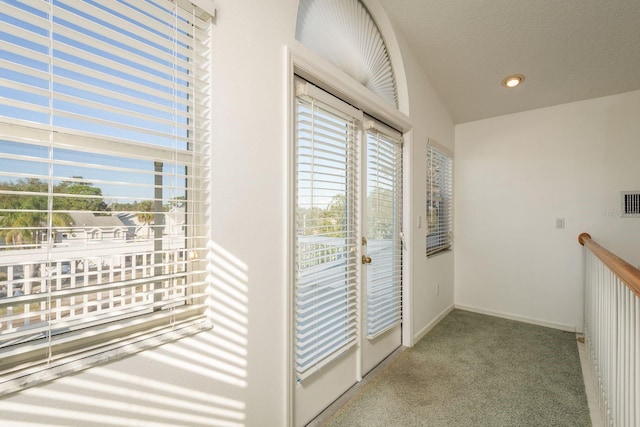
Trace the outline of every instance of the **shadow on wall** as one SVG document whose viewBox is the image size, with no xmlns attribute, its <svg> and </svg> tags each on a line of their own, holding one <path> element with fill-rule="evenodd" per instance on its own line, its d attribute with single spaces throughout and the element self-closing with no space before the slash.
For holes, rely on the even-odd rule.
<svg viewBox="0 0 640 427">
<path fill-rule="evenodd" d="M 208 245 L 208 315 L 215 326 L 212 330 L 149 350 L 106 365 L 95 367 L 83 372 L 65 377 L 48 384 L 27 389 L 15 395 L 0 400 L 0 423 L 3 427 L 15 425 L 50 426 L 54 425 L 111 426 L 245 426 L 246 408 L 243 398 L 247 384 L 247 298 L 248 266 L 212 241 Z"/>
</svg>

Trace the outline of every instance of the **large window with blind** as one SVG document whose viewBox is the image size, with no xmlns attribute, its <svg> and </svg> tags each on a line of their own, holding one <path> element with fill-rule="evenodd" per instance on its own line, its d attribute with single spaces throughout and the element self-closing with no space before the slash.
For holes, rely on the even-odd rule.
<svg viewBox="0 0 640 427">
<path fill-rule="evenodd" d="M 168 0 L 118 1 L 6 0 L 0 12 L 0 270 L 0 358 L 1 390 L 11 390 L 11 384 L 28 384 L 27 374 L 50 376 L 74 361 L 94 357 L 150 336 L 160 337 L 181 330 L 197 329 L 204 314 L 207 225 L 209 158 L 209 115 L 208 111 L 211 17 L 194 6 Z"/>
<path fill-rule="evenodd" d="M 296 136 L 295 159 L 296 176 L 295 197 L 295 311 L 296 373 L 299 379 L 304 379 L 357 343 L 357 283 L 358 269 L 357 248 L 358 244 L 356 206 L 357 199 L 358 141 L 357 130 L 363 114 L 304 81 L 298 80 L 296 90 Z"/>
<path fill-rule="evenodd" d="M 426 252 L 428 256 L 450 249 L 452 244 L 452 178 L 453 158 L 450 151 L 430 139 L 427 145 L 426 166 L 426 215 L 427 221 Z"/>
</svg>

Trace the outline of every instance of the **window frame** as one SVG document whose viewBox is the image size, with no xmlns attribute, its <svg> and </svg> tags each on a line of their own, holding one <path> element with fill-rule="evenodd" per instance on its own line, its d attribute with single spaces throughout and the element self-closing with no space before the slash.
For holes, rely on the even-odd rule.
<svg viewBox="0 0 640 427">
<path fill-rule="evenodd" d="M 90 155 L 125 156 L 147 162 L 152 159 L 185 168 L 185 180 L 184 187 L 186 203 L 184 230 L 185 247 L 180 261 L 167 259 L 161 263 L 179 262 L 184 268 L 184 294 L 180 297 L 181 305 L 168 299 L 162 308 L 157 306 L 155 296 L 153 307 L 141 314 L 110 314 L 103 320 L 92 322 L 88 319 L 63 332 L 54 334 L 51 320 L 44 321 L 50 328 L 42 336 L 16 343 L 6 342 L 12 339 L 11 332 L 7 333 L 0 347 L 0 395 L 17 391 L 33 385 L 153 347 L 212 327 L 206 315 L 206 246 L 209 234 L 208 217 L 210 170 L 210 117 L 205 117 L 207 100 L 201 114 L 197 102 L 211 96 L 210 82 L 203 81 L 199 89 L 193 86 L 194 96 L 188 103 L 192 111 L 193 122 L 188 126 L 192 130 L 187 136 L 184 150 L 129 141 L 123 138 L 91 134 L 80 130 L 64 129 L 8 117 L 0 118 L 0 135 L 16 141 L 29 141 L 30 146 L 48 147 L 51 153 L 56 149 L 65 149 Z M 209 40 L 212 36 L 212 17 L 192 5 L 194 20 L 204 20 L 206 28 L 193 28 L 193 45 L 196 49 L 196 55 L 204 54 L 204 69 L 193 71 L 205 78 L 211 66 L 210 45 L 198 50 L 202 40 L 196 40 L 195 32 Z M 62 276 L 69 280 L 74 276 L 67 271 L 66 261 L 51 261 L 48 255 L 47 260 L 36 262 L 46 266 L 46 275 L 39 280 L 46 284 L 46 296 L 34 296 L 51 311 L 52 283 Z M 0 307 L 10 307 L 23 303 L 30 304 L 32 295 L 24 295 L 0 300 Z M 45 196 L 50 200 L 46 212 L 48 216 L 48 235 L 53 236 L 51 199 L 55 197 L 50 183 Z M 161 0 L 168 9 L 177 8 L 187 3 Z M 146 281 L 159 282 L 157 267 L 151 267 L 153 271 Z M 18 280 L 14 275 L 12 265 L 6 286 L 13 286 Z M 57 239 L 47 238 L 39 243 L 53 248 Z M 0 264 L 10 263 L 11 255 L 3 252 Z M 119 289 L 116 282 L 108 281 L 104 289 Z M 185 125 L 174 117 L 174 126 L 179 127 Z M 9 154 L 4 157 L 8 161 L 19 156 Z M 176 52 L 185 46 L 176 41 Z M 154 246 L 151 258 L 157 258 L 157 250 Z M 131 23 L 127 30 L 135 31 L 137 27 Z M 185 25 L 176 16 L 177 27 Z M 53 115 L 57 111 L 50 107 L 48 114 Z M 46 55 L 53 59 L 51 49 Z M 169 272 L 167 280 L 175 276 Z M 48 162 L 54 162 L 50 153 Z M 48 180 L 53 180 L 50 170 Z M 165 188 L 172 184 L 160 184 Z M 13 312 L 6 310 L 6 316 Z"/>
<path fill-rule="evenodd" d="M 425 246 L 426 258 L 451 250 L 453 243 L 453 153 L 447 148 L 430 139 L 426 145 L 426 186 L 425 191 L 426 195 L 425 212 Z M 436 216 L 434 221 L 434 211 Z"/>
</svg>

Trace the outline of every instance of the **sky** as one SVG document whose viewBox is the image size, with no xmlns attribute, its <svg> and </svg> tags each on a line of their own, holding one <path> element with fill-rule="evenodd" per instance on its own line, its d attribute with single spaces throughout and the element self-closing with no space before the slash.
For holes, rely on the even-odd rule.
<svg viewBox="0 0 640 427">
<path fill-rule="evenodd" d="M 143 146 L 168 148 L 186 152 L 188 138 L 190 95 L 188 68 L 190 64 L 184 53 L 186 46 L 182 40 L 172 47 L 174 33 L 172 28 L 153 18 L 140 3 L 120 0 L 109 3 L 109 8 L 89 0 L 82 3 L 81 10 L 72 8 L 60 0 L 53 0 L 54 16 L 52 22 L 54 31 L 50 34 L 48 10 L 35 10 L 18 0 L 5 0 L 0 15 L 0 121 L 47 129 L 51 126 L 58 132 L 88 133 L 100 138 L 131 141 Z M 70 147 L 51 146 L 46 133 L 35 132 L 29 139 L 0 140 L 0 181 L 14 181 L 26 176 L 51 177 L 54 185 L 67 178 L 80 176 L 102 189 L 108 200 L 123 202 L 154 198 L 154 153 L 149 151 L 148 159 L 133 158 L 130 152 L 99 153 L 82 145 Z M 183 196 L 185 165 L 171 165 L 164 163 L 164 185 L 176 189 L 165 192 L 167 198 Z M 133 23 L 141 30 L 135 34 L 121 28 Z M 181 67 L 171 67 L 173 59 L 180 59 Z M 183 40 L 186 33 L 178 31 L 178 39 Z M 42 2 L 43 9 L 48 9 L 47 2 Z"/>
</svg>

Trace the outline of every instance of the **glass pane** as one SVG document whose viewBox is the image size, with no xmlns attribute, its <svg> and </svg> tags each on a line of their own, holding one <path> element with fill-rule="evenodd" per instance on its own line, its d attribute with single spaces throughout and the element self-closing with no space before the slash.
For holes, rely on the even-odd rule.
<svg viewBox="0 0 640 427">
<path fill-rule="evenodd" d="M 351 290 L 355 283 L 355 265 L 354 202 L 353 185 L 355 164 L 353 123 L 349 120 L 303 100 L 297 100 L 297 119 L 296 158 L 297 177 L 296 184 L 296 307 L 297 367 L 298 373 L 304 373 L 352 341 L 355 329 L 354 316 L 354 294 Z"/>
<path fill-rule="evenodd" d="M 0 337 L 7 334 L 13 339 L 19 336 L 29 339 L 40 338 L 47 330 L 42 328 L 51 322 L 53 333 L 67 331 L 72 325 L 85 323 L 84 316 L 91 315 L 95 321 L 108 321 L 113 314 L 139 314 L 185 293 L 187 266 L 186 247 L 187 183 L 186 166 L 66 149 L 51 149 L 43 145 L 0 141 L 0 285 Z M 11 304 L 10 298 L 31 296 Z M 164 275 L 162 280 L 153 279 Z"/>
<path fill-rule="evenodd" d="M 450 248 L 451 243 L 451 238 L 450 236 L 451 226 L 452 168 L 452 159 L 441 151 L 432 146 L 427 146 L 427 173 L 426 186 L 427 190 L 426 211 L 427 233 L 426 247 L 428 255 Z"/>
<path fill-rule="evenodd" d="M 84 3 L 81 11 L 60 1 L 53 1 L 53 26 L 49 22 L 49 4 L 42 2 L 43 11 L 35 10 L 28 4 L 13 0 L 6 2 L 6 13 L 0 13 L 0 37 L 2 62 L 0 69 L 0 109 L 0 117 L 41 124 L 107 137 L 184 150 L 191 149 L 189 143 L 193 109 L 192 59 L 188 56 L 194 52 L 190 36 L 183 31 L 174 29 L 175 21 L 163 6 L 149 3 L 167 22 L 154 18 L 155 29 L 148 28 L 147 23 L 151 17 L 147 12 L 131 13 L 124 19 L 117 5 Z"/>
<path fill-rule="evenodd" d="M 205 221 L 199 221 L 207 206 L 207 169 L 198 158 L 208 159 L 209 115 L 203 114 L 209 101 L 210 22 L 178 7 L 174 2 L 87 2 L 4 0 L 0 14 L 0 236 L 0 349 L 17 355 L 0 359 L 2 373 L 21 364 L 47 359 L 47 351 L 28 351 L 35 339 L 54 338 L 45 342 L 51 351 L 61 347 L 50 344 L 84 335 L 70 332 L 112 322 L 189 303 L 196 308 L 204 299 L 201 295 L 205 259 L 201 254 L 209 235 Z M 94 342 L 104 339 L 97 330 Z"/>
<path fill-rule="evenodd" d="M 401 316 L 401 244 L 399 236 L 400 226 L 400 175 L 401 146 L 378 132 L 367 132 L 367 139 L 366 201 L 367 207 L 367 256 L 374 260 L 367 267 L 367 336 L 371 338 L 399 323 Z"/>
</svg>

